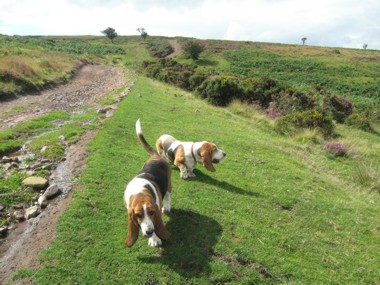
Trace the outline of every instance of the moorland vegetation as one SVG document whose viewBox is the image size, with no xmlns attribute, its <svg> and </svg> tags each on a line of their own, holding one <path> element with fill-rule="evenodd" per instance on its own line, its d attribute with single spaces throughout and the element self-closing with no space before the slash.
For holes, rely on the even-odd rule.
<svg viewBox="0 0 380 285">
<path fill-rule="evenodd" d="M 85 64 L 111 64 L 130 71 L 138 78 L 130 93 L 120 104 L 113 117 L 105 120 L 88 149 L 87 167 L 79 181 L 80 189 L 74 191 L 72 204 L 60 219 L 56 239 L 40 256 L 41 267 L 37 269 L 24 268 L 17 271 L 9 283 L 27 278 L 37 284 L 291 284 L 376 284 L 380 277 L 378 229 L 380 180 L 380 127 L 380 51 L 261 43 L 171 38 L 184 47 L 193 41 L 203 47 L 198 59 L 193 59 L 183 52 L 173 58 L 165 57 L 173 51 L 168 38 L 150 36 L 146 39 L 118 36 L 113 43 L 102 37 L 13 37 L 0 35 L 0 102 L 66 82 Z M 147 157 L 133 132 L 136 118 L 141 118 L 145 136 L 151 144 L 163 133 L 169 133 L 180 139 L 215 141 L 228 155 L 212 175 L 199 165 L 194 179 L 182 181 L 173 167 L 173 212 L 163 218 L 173 236 L 161 249 L 149 248 L 141 237 L 130 251 L 123 244 L 127 229 L 127 216 L 122 199 L 124 187 L 138 171 Z M 54 120 L 69 121 L 73 127 L 72 117 L 64 112 L 55 112 L 49 115 L 9 129 L 0 130 L 0 151 L 3 156 L 24 144 L 26 140 L 51 130 L 48 137 L 40 136 L 38 146 L 47 145 L 63 132 L 70 133 L 71 144 L 77 141 L 85 129 L 76 127 L 74 131 L 65 127 L 55 133 L 51 124 Z M 0 169 L 0 197 L 6 208 L 11 208 L 15 203 L 28 202 L 32 195 L 26 195 L 21 182 L 25 175 L 17 173 L 5 179 Z M 64 153 L 58 141 L 53 152 L 38 155 L 60 160 Z M 91 112 L 73 120 L 95 119 L 100 115 Z M 6 217 L 1 216 L 0 225 L 8 223 Z"/>
</svg>

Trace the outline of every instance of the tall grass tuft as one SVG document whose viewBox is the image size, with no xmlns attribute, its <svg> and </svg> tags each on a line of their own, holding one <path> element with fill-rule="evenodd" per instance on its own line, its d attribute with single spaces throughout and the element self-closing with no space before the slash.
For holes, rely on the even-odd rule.
<svg viewBox="0 0 380 285">
<path fill-rule="evenodd" d="M 376 174 L 371 165 L 366 165 L 363 163 L 359 163 L 361 164 L 358 164 L 354 171 L 355 180 L 361 185 L 368 188 L 371 191 L 380 193 L 380 179 L 378 175 Z"/>
<path fill-rule="evenodd" d="M 259 116 L 263 118 L 265 118 L 259 106 L 256 105 L 243 102 L 237 99 L 234 99 L 228 106 L 228 110 L 232 112 L 234 114 L 247 118 L 253 118 Z"/>
</svg>

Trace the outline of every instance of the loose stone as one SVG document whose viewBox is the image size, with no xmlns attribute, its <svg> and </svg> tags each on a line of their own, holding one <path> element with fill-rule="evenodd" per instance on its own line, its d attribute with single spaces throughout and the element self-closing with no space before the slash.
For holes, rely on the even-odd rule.
<svg viewBox="0 0 380 285">
<path fill-rule="evenodd" d="M 38 206 L 34 205 L 36 206 L 33 206 L 25 210 L 25 218 L 28 220 L 37 216 L 38 216 L 39 212 L 39 210 Z"/>
<path fill-rule="evenodd" d="M 53 184 L 49 186 L 46 190 L 43 195 L 48 199 L 51 199 L 60 193 L 61 191 L 56 184 Z"/>
<path fill-rule="evenodd" d="M 23 183 L 25 186 L 29 186 L 37 189 L 41 189 L 45 188 L 48 184 L 48 180 L 44 178 L 36 176 L 32 176 L 23 180 Z"/>
</svg>

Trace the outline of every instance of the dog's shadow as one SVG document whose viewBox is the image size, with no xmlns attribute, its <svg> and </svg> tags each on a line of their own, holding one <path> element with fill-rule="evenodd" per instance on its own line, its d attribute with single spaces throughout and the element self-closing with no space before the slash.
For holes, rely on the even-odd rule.
<svg viewBox="0 0 380 285">
<path fill-rule="evenodd" d="M 197 176 L 193 178 L 189 178 L 189 181 L 190 180 L 197 183 L 206 183 L 217 187 L 225 190 L 231 192 L 241 195 L 253 196 L 258 197 L 260 196 L 260 193 L 240 188 L 229 183 L 225 181 L 220 181 L 206 174 L 199 170 L 195 169 L 193 173 Z"/>
<path fill-rule="evenodd" d="M 184 278 L 198 277 L 210 274 L 211 270 L 209 265 L 209 261 L 213 254 L 213 247 L 217 242 L 222 230 L 221 225 L 215 220 L 209 217 L 197 213 L 192 210 L 172 209 L 171 213 L 167 213 L 170 219 L 166 226 L 171 233 L 170 239 L 164 243 L 163 250 L 159 256 L 154 256 L 141 258 L 142 261 L 148 263 L 158 263 L 165 264 Z"/>
</svg>

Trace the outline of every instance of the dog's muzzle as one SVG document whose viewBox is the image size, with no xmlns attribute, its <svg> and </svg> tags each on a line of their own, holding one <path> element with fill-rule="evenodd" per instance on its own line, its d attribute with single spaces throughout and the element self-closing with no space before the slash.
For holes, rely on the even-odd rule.
<svg viewBox="0 0 380 285">
<path fill-rule="evenodd" d="M 223 154 L 222 152 L 223 157 L 219 159 L 214 158 L 212 161 L 212 162 L 216 164 L 220 162 L 226 155 L 227 154 L 223 152 Z"/>
<path fill-rule="evenodd" d="M 146 232 L 145 232 L 144 236 L 145 238 L 149 238 L 153 235 L 154 231 L 155 230 L 150 230 Z"/>
</svg>

